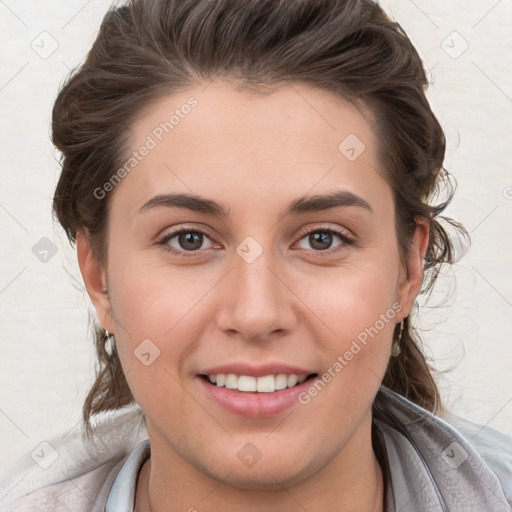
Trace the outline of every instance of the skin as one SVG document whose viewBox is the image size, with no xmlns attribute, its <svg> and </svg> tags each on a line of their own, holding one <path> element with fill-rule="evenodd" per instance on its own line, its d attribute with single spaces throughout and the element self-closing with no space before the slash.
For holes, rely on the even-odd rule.
<svg viewBox="0 0 512 512">
<path fill-rule="evenodd" d="M 231 84 L 218 81 L 164 97 L 138 117 L 132 128 L 131 148 L 139 148 L 154 128 L 193 95 L 199 103 L 116 187 L 110 198 L 106 262 L 95 261 L 85 231 L 77 239 L 78 258 L 84 280 L 102 326 L 114 333 L 121 362 L 135 399 L 146 414 L 152 456 L 141 472 L 137 488 L 136 511 L 149 510 L 148 491 L 153 512 L 190 510 L 193 506 L 199 511 L 306 511 L 382 511 L 383 475 L 371 446 L 371 406 L 389 362 L 394 326 L 409 314 L 420 286 L 429 228 L 420 218 L 408 255 L 409 273 L 401 262 L 396 238 L 393 192 L 382 176 L 371 119 L 338 96 L 299 84 L 284 85 L 265 95 L 236 90 Z M 203 368 L 236 361 L 289 363 L 323 374 L 367 326 L 371 326 L 397 302 L 402 309 L 306 406 L 298 403 L 284 413 L 270 418 L 246 418 L 224 410 L 205 394 L 196 374 Z M 351 191 L 369 203 L 373 212 L 353 205 L 280 217 L 290 200 L 335 190 Z M 216 201 L 231 209 L 225 218 L 166 206 L 138 211 L 153 196 L 174 192 L 196 194 Z M 183 226 L 207 234 L 194 256 L 188 257 L 177 236 L 166 243 L 181 253 L 174 255 L 158 244 L 165 234 Z M 345 244 L 335 233 L 324 251 L 304 231 L 328 228 L 350 233 L 357 244 Z M 355 161 L 349 161 L 337 148 L 349 134 L 356 134 L 367 148 Z M 147 367 L 133 353 L 143 339 L 151 339 L 161 354 Z M 235 250 L 250 235 L 264 250 L 254 262 L 248 264 Z M 263 455 L 250 469 L 240 462 L 236 453 L 250 441 Z"/>
</svg>

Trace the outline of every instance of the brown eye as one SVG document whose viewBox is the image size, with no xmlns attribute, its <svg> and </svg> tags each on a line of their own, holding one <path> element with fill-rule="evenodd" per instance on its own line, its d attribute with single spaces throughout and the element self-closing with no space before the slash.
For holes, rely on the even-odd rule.
<svg viewBox="0 0 512 512">
<path fill-rule="evenodd" d="M 182 228 L 166 235 L 166 236 L 157 243 L 162 246 L 168 251 L 172 253 L 185 256 L 195 251 L 199 251 L 213 248 L 214 244 L 206 234 L 200 231 L 187 228 Z M 205 241 L 209 241 L 212 244 L 208 247 L 203 247 Z"/>
<path fill-rule="evenodd" d="M 186 233 L 181 233 L 177 235 L 178 245 L 179 243 L 180 247 L 186 250 L 196 250 L 200 249 L 203 243 L 203 234 L 198 232 L 184 232 Z"/>
<path fill-rule="evenodd" d="M 329 249 L 333 241 L 333 237 L 331 233 L 327 232 L 316 232 L 308 235 L 308 240 L 312 248 L 316 250 L 322 250 Z"/>
<path fill-rule="evenodd" d="M 329 228 L 316 228 L 318 229 L 311 230 L 303 234 L 299 242 L 299 248 L 317 252 L 327 251 L 333 249 L 329 253 L 345 249 L 354 244 L 354 242 L 350 236 L 344 232 Z"/>
</svg>

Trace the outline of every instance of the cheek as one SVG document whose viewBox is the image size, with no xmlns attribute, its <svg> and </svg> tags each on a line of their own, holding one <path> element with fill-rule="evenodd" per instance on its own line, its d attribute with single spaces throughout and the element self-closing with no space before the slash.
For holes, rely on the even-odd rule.
<svg viewBox="0 0 512 512">
<path fill-rule="evenodd" d="M 140 342 L 140 338 L 151 337 L 160 340 L 170 335 L 173 330 L 180 328 L 183 321 L 187 321 L 189 316 L 194 315 L 194 307 L 200 303 L 202 298 L 213 285 L 215 277 L 200 268 L 195 269 L 174 267 L 167 263 L 164 256 L 154 254 L 148 250 L 143 251 L 139 248 L 128 249 L 116 259 L 114 246 L 111 254 L 112 262 L 109 267 L 109 285 L 114 292 L 111 300 L 113 315 L 126 328 L 133 343 Z"/>
<path fill-rule="evenodd" d="M 183 390 L 177 383 L 186 379 L 188 356 L 196 349 L 208 318 L 206 310 L 209 299 L 208 294 L 214 287 L 219 278 L 212 271 L 206 272 L 198 268 L 193 271 L 153 262 L 141 257 L 136 251 L 126 251 L 121 255 L 112 250 L 109 268 L 109 286 L 112 291 L 111 300 L 112 310 L 117 326 L 116 341 L 121 362 L 128 383 L 136 400 L 150 409 L 154 403 L 157 408 L 163 396 L 173 396 L 173 402 L 177 407 Z"/>
<path fill-rule="evenodd" d="M 332 425 L 332 434 L 336 438 L 336 427 L 346 423 L 349 416 L 353 425 L 360 421 L 370 406 L 385 374 L 389 359 L 393 333 L 402 306 L 395 300 L 396 295 L 393 280 L 387 272 L 376 272 L 374 267 L 367 266 L 354 269 L 336 283 L 323 287 L 323 293 L 318 295 L 316 302 L 319 306 L 316 312 L 329 327 L 329 332 L 324 328 L 318 328 L 316 339 L 322 341 L 324 368 L 320 378 L 321 382 L 307 390 L 300 403 L 308 404 L 312 403 L 321 423 Z M 315 303 L 315 298 L 310 294 L 310 303 Z M 322 396 L 317 402 L 315 396 Z"/>
<path fill-rule="evenodd" d="M 319 377 L 298 399 L 308 413 L 308 418 L 315 417 L 315 421 L 311 423 L 311 427 L 320 426 L 325 439 L 338 440 L 341 444 L 349 438 L 368 413 L 384 376 L 389 360 L 392 337 L 400 306 L 394 300 L 392 280 L 384 274 L 377 275 L 367 267 L 365 272 L 360 273 L 353 269 L 350 276 L 329 287 L 323 286 L 324 292 L 317 302 L 323 306 L 317 310 L 318 314 L 329 328 L 319 327 L 315 338 L 323 355 L 323 370 Z M 344 432 L 344 437 L 340 439 L 340 432 Z M 314 296 L 309 297 L 314 303 Z"/>
<path fill-rule="evenodd" d="M 314 334 L 314 338 L 323 355 L 325 391 L 332 403 L 340 403 L 340 396 L 347 407 L 357 410 L 359 401 L 372 398 L 384 376 L 389 359 L 393 333 L 402 308 L 397 301 L 397 292 L 396 283 L 398 268 L 396 259 L 381 249 L 370 257 L 360 258 L 357 262 L 343 267 L 333 269 L 328 276 L 322 268 L 317 275 L 318 279 L 311 279 L 298 291 L 304 295 L 304 301 L 310 308 L 307 324 L 318 326 Z"/>
<path fill-rule="evenodd" d="M 341 341 L 356 337 L 360 332 L 376 323 L 382 315 L 387 313 L 387 324 L 393 324 L 392 320 L 396 315 L 396 307 L 392 308 L 397 298 L 397 279 L 396 262 L 381 264 L 377 259 L 365 258 L 365 260 L 331 269 L 320 268 L 310 273 L 308 279 L 297 280 L 297 284 L 294 289 L 313 314 L 325 322 L 327 326 L 331 328 L 331 334 Z"/>
</svg>

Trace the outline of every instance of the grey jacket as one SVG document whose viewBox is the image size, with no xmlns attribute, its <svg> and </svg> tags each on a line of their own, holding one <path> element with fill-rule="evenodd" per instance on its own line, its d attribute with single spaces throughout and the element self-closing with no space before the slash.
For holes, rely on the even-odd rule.
<svg viewBox="0 0 512 512">
<path fill-rule="evenodd" d="M 385 447 L 390 477 L 387 490 L 388 499 L 387 512 L 510 512 L 512 508 L 512 438 L 493 429 L 453 416 L 443 419 L 428 412 L 383 386 L 378 394 L 385 405 L 385 415 L 374 416 L 374 424 Z M 97 418 L 92 444 L 85 440 L 79 430 L 51 440 L 20 460 L 0 481 L 0 512 L 133 512 L 133 498 L 138 472 L 143 462 L 150 454 L 143 412 L 135 404 Z"/>
</svg>

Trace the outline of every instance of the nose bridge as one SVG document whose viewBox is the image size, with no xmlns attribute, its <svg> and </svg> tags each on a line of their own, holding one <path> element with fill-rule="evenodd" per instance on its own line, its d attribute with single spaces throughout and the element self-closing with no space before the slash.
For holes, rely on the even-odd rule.
<svg viewBox="0 0 512 512">
<path fill-rule="evenodd" d="M 253 341 L 262 340 L 274 331 L 291 329 L 294 317 L 288 289 L 281 281 L 276 270 L 276 261 L 271 248 L 257 247 L 254 240 L 246 240 L 238 246 L 233 263 L 234 267 L 230 274 L 229 289 L 225 297 L 225 303 L 221 308 L 223 313 L 220 319 L 220 327 L 224 330 L 238 331 L 246 338 Z"/>
</svg>

